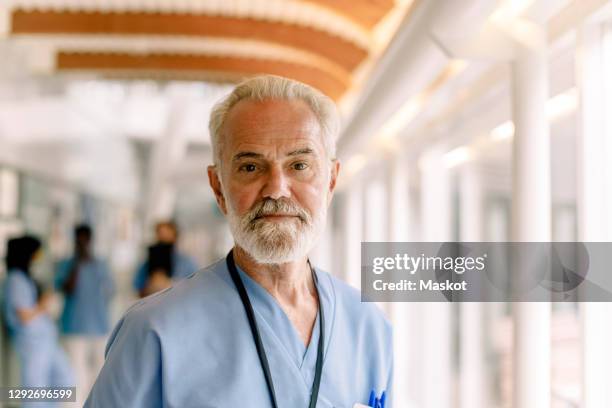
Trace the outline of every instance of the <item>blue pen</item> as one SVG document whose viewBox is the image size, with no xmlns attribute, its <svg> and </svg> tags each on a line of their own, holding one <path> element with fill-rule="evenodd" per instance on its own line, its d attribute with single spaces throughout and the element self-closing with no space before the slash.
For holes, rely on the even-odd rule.
<svg viewBox="0 0 612 408">
<path fill-rule="evenodd" d="M 386 393 L 384 390 L 381 395 L 380 402 L 380 408 L 385 408 L 386 394 Z"/>
<path fill-rule="evenodd" d="M 375 390 L 372 390 L 370 394 L 369 399 L 368 406 L 376 408 L 376 404 L 375 406 L 376 401 L 376 397 Z"/>
</svg>

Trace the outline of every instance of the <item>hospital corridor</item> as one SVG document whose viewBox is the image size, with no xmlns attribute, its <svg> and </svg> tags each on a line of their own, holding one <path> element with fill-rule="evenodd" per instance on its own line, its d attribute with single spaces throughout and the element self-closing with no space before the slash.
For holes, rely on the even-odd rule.
<svg viewBox="0 0 612 408">
<path fill-rule="evenodd" d="M 2 0 L 0 8 L 0 407 L 112 407 L 124 391 L 135 390 L 125 408 L 211 406 L 242 407 L 549 408 L 612 408 L 612 282 L 606 287 L 612 238 L 612 0 Z M 480 297 L 466 298 L 378 295 L 371 289 L 369 254 L 447 243 L 506 249 L 510 243 L 574 243 L 589 250 L 591 270 L 603 264 L 598 296 L 548 288 L 544 298 Z M 302 260 L 307 296 L 296 307 L 260 271 L 288 263 Z M 45 387 L 71 393 L 67 400 L 14 398 L 15 389 Z M 292 223 L 314 227 L 293 230 L 295 249 L 282 238 L 265 247 L 256 237 L 270 237 Z M 203 365 L 191 348 L 210 354 L 212 374 L 194 367 Z M 290 167 L 277 163 L 285 146 L 289 148 Z M 521 254 L 521 266 L 534 259 Z M 590 276 L 582 275 L 572 291 Z M 426 251 L 415 252 L 425 263 Z"/>
</svg>

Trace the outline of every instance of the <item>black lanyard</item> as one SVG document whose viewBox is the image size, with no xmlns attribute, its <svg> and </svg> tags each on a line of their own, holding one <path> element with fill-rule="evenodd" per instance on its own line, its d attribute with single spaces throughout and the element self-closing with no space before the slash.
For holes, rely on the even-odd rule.
<svg viewBox="0 0 612 408">
<path fill-rule="evenodd" d="M 244 285 L 235 265 L 233 257 L 233 250 L 231 250 L 225 259 L 232 279 L 238 291 L 247 316 L 262 368 L 264 373 L 270 396 L 273 408 L 278 408 L 273 382 L 265 350 L 259 332 L 257 323 L 254 315 L 254 311 Z M 323 366 L 324 344 L 325 335 L 324 332 L 324 317 L 322 304 L 318 290 L 318 284 L 316 275 L 311 266 L 311 269 L 319 301 L 319 313 L 320 331 L 315 372 L 310 401 L 309 408 L 315 408 L 317 402 Z"/>
</svg>

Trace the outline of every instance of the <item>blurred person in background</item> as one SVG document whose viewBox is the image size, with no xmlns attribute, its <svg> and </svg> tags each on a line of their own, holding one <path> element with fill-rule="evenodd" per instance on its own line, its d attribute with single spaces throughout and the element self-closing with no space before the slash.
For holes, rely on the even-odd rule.
<svg viewBox="0 0 612 408">
<path fill-rule="evenodd" d="M 64 294 L 64 307 L 60 322 L 64 343 L 77 376 L 77 397 L 78 407 L 82 405 L 104 361 L 104 347 L 110 328 L 108 308 L 115 289 L 113 279 L 106 263 L 94 256 L 91 249 L 93 233 L 89 225 L 82 224 L 75 227 L 74 234 L 74 255 L 59 262 L 56 272 L 55 283 L 56 288 Z"/>
<path fill-rule="evenodd" d="M 66 355 L 58 342 L 58 335 L 56 326 L 49 313 L 52 292 L 42 291 L 41 287 L 35 282 L 31 275 L 31 264 L 41 256 L 41 242 L 34 236 L 26 236 L 10 239 L 7 244 L 7 253 L 6 258 L 7 276 L 4 286 L 4 296 L 3 313 L 15 349 L 19 357 L 21 373 L 21 387 L 37 387 L 74 386 L 74 376 Z M 50 406 L 54 405 L 41 402 L 33 403 L 36 407 Z"/>
<path fill-rule="evenodd" d="M 147 282 L 149 282 L 147 288 L 148 293 L 147 294 L 157 292 L 171 286 L 174 271 L 173 266 L 173 257 L 174 247 L 172 244 L 164 243 L 158 243 L 149 247 L 148 252 L 148 258 L 146 263 L 147 267 Z"/>
<path fill-rule="evenodd" d="M 196 264 L 191 258 L 179 251 L 176 244 L 178 240 L 179 232 L 176 223 L 172 221 L 165 221 L 157 223 L 155 231 L 156 233 L 156 244 L 151 247 L 149 251 L 149 259 L 140 266 L 135 276 L 133 283 L 134 287 L 141 297 L 144 297 L 171 286 L 173 282 L 189 276 L 196 272 L 198 268 Z M 150 265 L 151 250 L 152 248 L 156 263 L 161 260 L 164 251 L 170 251 L 170 263 L 164 267 L 159 267 L 165 265 Z M 161 246 L 157 247 L 155 245 L 166 245 L 165 250 Z"/>
</svg>

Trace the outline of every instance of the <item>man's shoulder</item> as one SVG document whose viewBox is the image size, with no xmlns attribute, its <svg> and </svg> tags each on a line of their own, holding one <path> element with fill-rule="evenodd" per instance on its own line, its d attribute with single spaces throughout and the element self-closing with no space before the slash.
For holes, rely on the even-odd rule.
<svg viewBox="0 0 612 408">
<path fill-rule="evenodd" d="M 175 250 L 174 255 L 176 262 L 187 264 L 191 266 L 196 264 L 194 258 L 180 250 Z"/>
<path fill-rule="evenodd" d="M 176 277 L 182 278 L 191 276 L 198 271 L 198 266 L 196 262 L 193 258 L 186 254 L 182 252 L 177 250 L 174 255 L 175 257 L 175 269 Z"/>
<path fill-rule="evenodd" d="M 374 302 L 362 301 L 361 292 L 357 289 L 329 273 L 324 271 L 320 271 L 322 276 L 329 281 L 335 299 L 336 308 L 340 309 L 344 316 L 352 321 L 371 326 L 376 330 L 391 331 L 391 325 L 386 316 Z"/>
<path fill-rule="evenodd" d="M 171 287 L 141 299 L 131 306 L 126 313 L 131 319 L 146 320 L 152 323 L 159 322 L 169 325 L 175 317 L 195 318 L 197 314 L 201 318 L 205 318 L 208 311 L 216 309 L 220 302 L 227 300 L 228 295 L 233 288 L 228 284 L 228 280 L 224 277 L 225 265 L 223 261 L 219 260 L 200 270 L 188 277 L 174 283 Z M 183 318 L 175 320 L 185 322 Z"/>
</svg>

